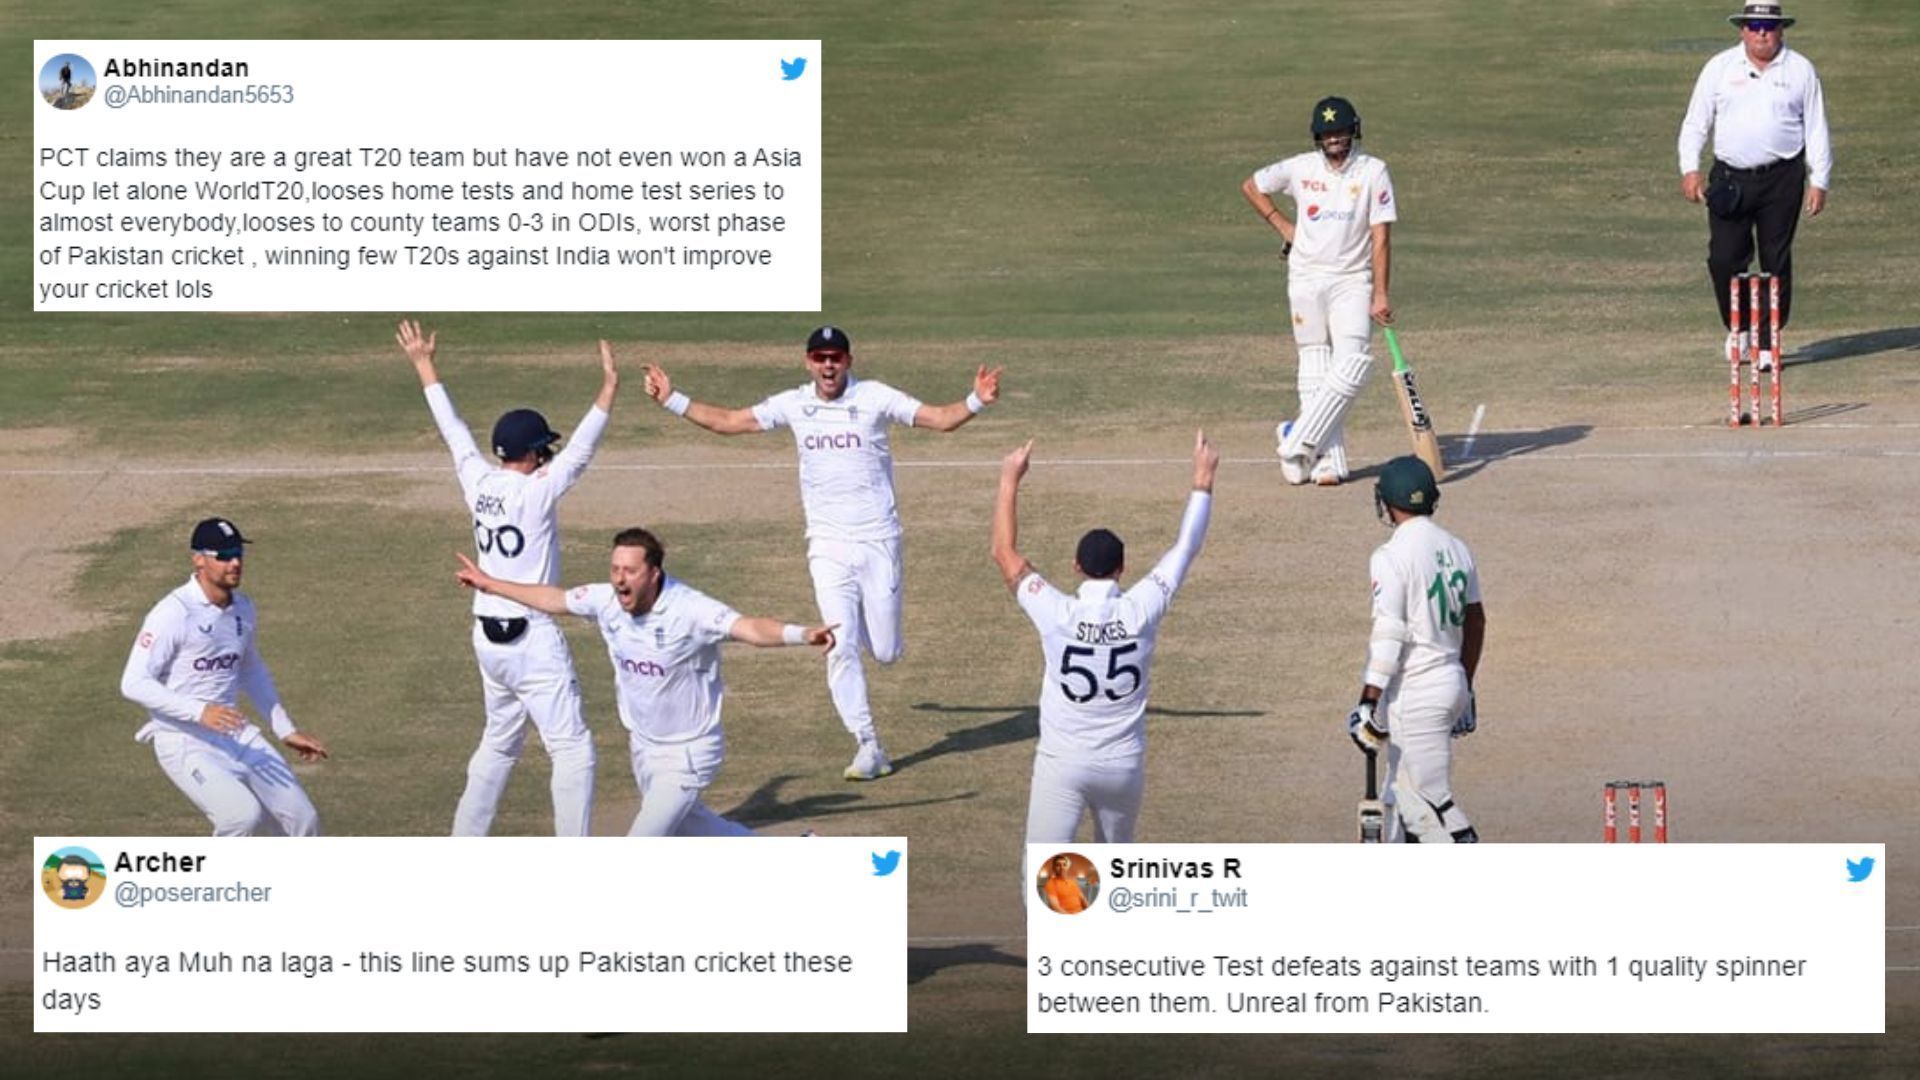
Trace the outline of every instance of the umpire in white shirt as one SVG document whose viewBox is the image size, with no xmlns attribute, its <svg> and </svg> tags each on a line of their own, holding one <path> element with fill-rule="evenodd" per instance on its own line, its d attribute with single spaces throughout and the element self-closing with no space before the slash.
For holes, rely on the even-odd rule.
<svg viewBox="0 0 1920 1080">
<path fill-rule="evenodd" d="M 1677 140 L 1683 195 L 1691 202 L 1708 204 L 1710 229 L 1708 265 L 1723 320 L 1734 333 L 1728 291 L 1734 275 L 1745 272 L 1757 246 L 1761 271 L 1776 274 L 1780 282 L 1780 322 L 1784 326 L 1791 311 L 1792 281 L 1791 247 L 1803 203 L 1808 217 L 1822 212 L 1830 185 L 1832 157 L 1821 84 L 1810 60 L 1785 45 L 1783 32 L 1796 21 L 1784 15 L 1782 3 L 1752 2 L 1728 19 L 1740 28 L 1740 44 L 1710 58 L 1698 78 Z M 1698 161 L 1711 134 L 1716 161 L 1703 184 Z M 1774 346 L 1762 336 L 1763 355 L 1770 356 Z"/>
</svg>

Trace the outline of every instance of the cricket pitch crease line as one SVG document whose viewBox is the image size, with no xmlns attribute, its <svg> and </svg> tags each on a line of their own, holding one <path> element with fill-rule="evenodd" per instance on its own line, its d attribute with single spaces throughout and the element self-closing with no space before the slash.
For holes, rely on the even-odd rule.
<svg viewBox="0 0 1920 1080">
<path fill-rule="evenodd" d="M 1449 466 L 1518 461 L 1537 463 L 1648 460 L 1817 460 L 1851 458 L 1920 458 L 1920 448 L 1852 449 L 1782 449 L 1751 447 L 1738 449 L 1683 451 L 1559 451 L 1547 448 L 1448 458 Z M 427 465 L 207 466 L 56 468 L 0 468 L 0 478 L 101 477 L 337 477 L 394 475 L 442 475 L 450 470 L 446 464 Z M 760 472 L 796 472 L 797 464 L 789 462 L 747 462 L 621 463 L 605 462 L 590 466 L 593 473 Z M 1035 466 L 1070 468 L 1155 467 L 1191 464 L 1188 457 L 1158 458 L 1035 458 Z M 971 459 L 908 461 L 895 460 L 899 469 L 995 469 L 1001 466 L 1000 459 Z M 1265 465 L 1277 459 L 1264 455 L 1250 458 L 1222 458 L 1225 463 L 1237 465 Z M 1355 456 L 1352 461 L 1363 467 L 1384 461 Z M 1611 429 L 1680 431 L 1675 428 Z"/>
</svg>

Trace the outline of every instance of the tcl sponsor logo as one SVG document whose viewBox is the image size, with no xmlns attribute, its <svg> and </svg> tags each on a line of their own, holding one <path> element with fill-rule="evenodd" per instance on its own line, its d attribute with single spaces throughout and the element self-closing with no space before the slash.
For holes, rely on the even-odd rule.
<svg viewBox="0 0 1920 1080">
<path fill-rule="evenodd" d="M 802 448 L 807 450 L 830 449 L 848 449 L 859 448 L 864 445 L 858 434 L 850 432 L 845 433 L 809 435 L 805 436 L 801 442 Z"/>
<path fill-rule="evenodd" d="M 622 673 L 639 676 L 664 677 L 669 673 L 664 666 L 654 661 L 642 659 L 638 660 L 626 658 L 621 658 L 618 663 Z"/>
<path fill-rule="evenodd" d="M 197 672 L 231 671 L 239 660 L 239 653 L 228 653 L 219 656 L 194 658 L 191 667 Z"/>
<path fill-rule="evenodd" d="M 1329 191 L 1329 185 L 1322 181 L 1308 178 L 1304 178 L 1299 181 L 1299 186 L 1304 190 L 1314 191 L 1323 193 Z"/>
</svg>

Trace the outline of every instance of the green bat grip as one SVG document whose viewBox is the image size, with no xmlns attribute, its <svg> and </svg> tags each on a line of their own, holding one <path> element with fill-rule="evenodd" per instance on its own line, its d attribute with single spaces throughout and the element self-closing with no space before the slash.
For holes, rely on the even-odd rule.
<svg viewBox="0 0 1920 1080">
<path fill-rule="evenodd" d="M 1384 336 L 1394 362 L 1394 371 L 1398 373 L 1408 370 L 1408 366 L 1405 361 L 1394 331 L 1391 327 L 1383 327 Z"/>
</svg>

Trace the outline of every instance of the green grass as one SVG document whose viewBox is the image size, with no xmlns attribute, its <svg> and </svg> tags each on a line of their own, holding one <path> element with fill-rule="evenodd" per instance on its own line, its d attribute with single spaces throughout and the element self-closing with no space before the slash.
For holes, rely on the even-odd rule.
<svg viewBox="0 0 1920 1080">
<path fill-rule="evenodd" d="M 1710 422 L 1719 401 L 1700 209 L 1681 202 L 1672 154 L 1684 100 L 1711 51 L 1732 43 L 1723 10 L 1645 0 L 1590 4 L 620 4 L 582 0 L 527 5 L 105 3 L 78 9 L 1 0 L 0 64 L 27 70 L 33 38 L 822 38 L 825 306 L 822 314 L 36 315 L 31 312 L 30 138 L 39 105 L 26 94 L 0 102 L 0 438 L 20 428 L 66 428 L 58 451 L 15 447 L 14 467 L 59 466 L 68 454 L 118 467 L 443 459 L 392 322 L 416 315 L 443 330 L 441 367 L 468 422 L 530 403 L 570 431 L 597 386 L 592 340 L 619 343 L 631 375 L 606 444 L 607 460 L 625 467 L 693 456 L 732 463 L 791 461 L 784 435 L 723 442 L 681 425 L 643 402 L 636 364 L 655 358 L 703 400 L 744 405 L 800 381 L 800 337 L 818 318 L 846 324 L 859 342 L 861 369 L 936 402 L 961 397 L 972 365 L 1008 365 L 1006 401 L 955 439 L 900 434 L 901 461 L 981 459 L 1034 435 L 1041 441 L 1023 541 L 1038 565 L 1064 577 L 1073 538 L 1095 520 L 1154 552 L 1171 537 L 1184 473 L 1178 466 L 1047 472 L 1049 452 L 1122 458 L 1174 457 L 1201 422 L 1230 437 L 1229 454 L 1265 454 L 1274 410 L 1292 394 L 1283 270 L 1237 186 L 1252 169 L 1307 147 L 1306 112 L 1328 92 L 1353 98 L 1365 118 L 1368 150 L 1386 158 L 1405 214 L 1395 231 L 1394 299 L 1411 359 L 1443 426 L 1457 431 L 1471 402 L 1489 402 L 1500 427 L 1626 423 L 1690 397 Z M 980 944 L 915 949 L 912 1036 L 865 1039 L 634 1037 L 30 1037 L 32 1001 L 16 983 L 0 986 L 0 1042 L 20 1076 L 107 1069 L 169 1075 L 1052 1073 L 1900 1074 L 1912 1071 L 1913 1007 L 1896 999 L 1883 1039 L 1053 1039 L 1023 1037 L 1019 925 L 1012 903 L 975 901 L 1005 871 L 1024 813 L 1036 660 L 1027 629 L 984 556 L 989 470 L 901 470 L 909 534 L 908 656 L 872 681 L 883 732 L 918 760 L 888 784 L 855 788 L 836 779 L 848 750 L 811 657 L 735 648 L 727 661 L 730 758 L 709 802 L 769 822 L 815 821 L 829 833 L 902 831 L 913 838 L 916 934 L 980 934 Z M 96 629 L 0 647 L 10 722 L 0 726 L 0 856 L 26 857 L 34 833 L 199 834 L 205 825 L 131 739 L 139 714 L 115 692 L 134 627 L 185 571 L 178 540 L 191 521 L 216 507 L 261 539 L 246 585 L 263 613 L 262 643 L 290 709 L 336 749 L 336 761 L 304 771 L 328 831 L 342 835 L 444 832 L 481 717 L 465 617 L 446 552 L 467 543 L 450 475 L 108 479 L 151 484 L 131 520 L 76 538 L 86 557 L 64 603 L 97 617 Z M 1312 757 L 1284 754 L 1347 691 L 1347 666 L 1315 666 L 1253 632 L 1211 637 L 1211 627 L 1285 624 L 1304 642 L 1347 642 L 1363 632 L 1345 580 L 1301 553 L 1372 544 L 1364 492 L 1299 514 L 1270 477 L 1232 476 L 1203 570 L 1181 595 L 1155 674 L 1157 704 L 1218 715 L 1157 718 L 1155 836 L 1312 834 L 1321 820 L 1270 822 L 1260 800 L 1310 778 Z M 1797 401 L 1870 401 L 1900 409 L 1913 384 L 1910 103 L 1919 99 L 1920 8 L 1851 0 L 1800 10 L 1788 40 L 1820 65 L 1837 143 L 1836 191 L 1826 216 L 1802 224 L 1794 344 L 1889 330 L 1883 349 L 1794 371 Z M 782 617 L 811 613 L 791 476 L 596 471 L 569 504 L 564 532 L 569 581 L 596 579 L 615 528 L 656 525 L 670 546 L 669 570 L 741 608 Z M 569 629 L 599 751 L 601 831 L 632 803 L 603 649 L 589 629 Z M 545 756 L 530 748 L 501 808 L 498 831 L 536 835 L 549 827 Z M 1399 445 L 1392 404 L 1370 390 L 1355 428 Z M 32 558 L 3 565 L 7 589 L 50 589 Z M 64 538 L 72 526 L 12 498 L 6 513 Z M 52 764 L 85 762 L 89 785 L 77 796 Z M 1286 587 L 1336 599 L 1295 609 L 1274 598 Z M 24 942 L 18 894 L 3 938 Z"/>
</svg>

